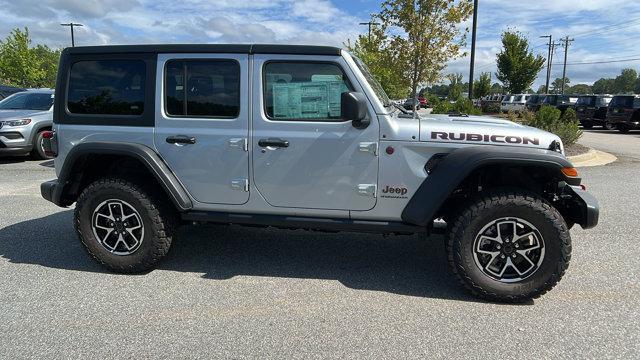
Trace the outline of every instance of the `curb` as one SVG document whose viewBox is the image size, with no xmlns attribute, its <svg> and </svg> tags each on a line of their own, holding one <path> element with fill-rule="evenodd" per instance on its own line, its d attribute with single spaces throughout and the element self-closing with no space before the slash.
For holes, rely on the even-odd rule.
<svg viewBox="0 0 640 360">
<path fill-rule="evenodd" d="M 602 151 L 591 149 L 586 153 L 569 157 L 568 158 L 575 167 L 584 167 L 599 166 L 608 164 L 613 162 L 617 160 L 617 157 L 611 154 Z"/>
</svg>

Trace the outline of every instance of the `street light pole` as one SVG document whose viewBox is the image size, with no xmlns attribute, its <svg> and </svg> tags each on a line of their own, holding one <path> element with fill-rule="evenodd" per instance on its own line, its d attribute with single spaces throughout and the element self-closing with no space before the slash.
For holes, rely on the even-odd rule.
<svg viewBox="0 0 640 360">
<path fill-rule="evenodd" d="M 368 27 L 368 39 L 370 42 L 371 38 L 371 30 L 373 25 L 378 25 L 380 24 L 372 21 L 368 21 L 370 22 L 362 22 L 358 24 L 361 25 L 367 25 Z"/>
<path fill-rule="evenodd" d="M 83 24 L 75 23 L 71 22 L 69 23 L 64 23 L 59 25 L 63 26 L 67 26 L 70 27 L 71 34 L 71 38 L 72 46 L 73 48 L 75 46 L 74 35 L 74 26 L 81 27 L 83 26 Z"/>
<path fill-rule="evenodd" d="M 474 0 L 473 22 L 472 27 L 472 39 L 470 61 L 469 89 L 468 93 L 469 95 L 469 99 L 473 100 L 473 93 L 474 71 L 475 55 L 476 39 L 477 17 L 478 4 L 478 0 Z"/>
</svg>

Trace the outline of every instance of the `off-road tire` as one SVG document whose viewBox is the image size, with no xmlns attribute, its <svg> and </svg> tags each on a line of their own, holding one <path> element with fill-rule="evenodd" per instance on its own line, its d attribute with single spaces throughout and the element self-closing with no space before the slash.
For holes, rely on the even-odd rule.
<svg viewBox="0 0 640 360">
<path fill-rule="evenodd" d="M 43 138 L 43 134 L 45 130 L 40 130 L 37 134 L 34 139 L 33 148 L 31 152 L 31 156 L 36 159 L 39 160 L 47 160 L 52 158 L 53 157 L 47 155 L 44 150 L 42 146 Z"/>
<path fill-rule="evenodd" d="M 555 208 L 543 199 L 533 194 L 522 192 L 501 191 L 487 194 L 474 200 L 460 212 L 450 227 L 447 242 L 448 259 L 451 268 L 459 280 L 472 294 L 490 301 L 507 302 L 521 302 L 539 297 L 554 287 L 561 279 L 569 265 L 571 253 L 571 241 L 569 229 L 562 216 Z M 516 282 L 505 283 L 495 279 L 484 273 L 474 260 L 473 249 L 475 239 L 481 229 L 492 221 L 505 217 L 516 217 L 527 221 L 537 228 L 544 239 L 545 255 L 537 270 L 528 277 Z"/>
<path fill-rule="evenodd" d="M 83 190 L 77 201 L 75 212 L 75 230 L 80 240 L 90 255 L 101 264 L 112 271 L 120 273 L 138 273 L 151 270 L 168 252 L 178 226 L 177 215 L 171 204 L 162 191 L 150 187 L 146 188 L 135 183 L 121 178 L 103 178 L 92 183 Z M 93 212 L 100 204 L 109 199 L 116 199 L 124 201 L 133 206 L 140 216 L 144 225 L 144 234 L 139 248 L 134 252 L 128 255 L 116 255 L 107 250 L 99 241 L 94 234 L 92 226 Z"/>
</svg>

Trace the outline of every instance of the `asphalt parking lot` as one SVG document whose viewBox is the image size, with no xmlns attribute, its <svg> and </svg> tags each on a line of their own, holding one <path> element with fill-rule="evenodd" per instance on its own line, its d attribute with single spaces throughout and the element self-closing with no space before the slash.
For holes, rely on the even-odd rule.
<svg viewBox="0 0 640 360">
<path fill-rule="evenodd" d="M 490 358 L 638 358 L 640 353 L 639 309 L 640 227 L 636 218 L 640 212 L 640 132 L 624 135 L 613 132 L 588 131 L 581 143 L 616 154 L 620 161 L 604 166 L 580 169 L 585 183 L 601 204 L 601 224 L 593 230 L 572 229 L 573 255 L 568 273 L 554 290 L 534 302 L 520 305 L 489 304 L 469 297 L 448 272 L 441 237 L 407 236 L 387 237 L 356 234 L 332 234 L 223 226 L 186 227 L 159 269 L 144 275 L 129 276 L 107 273 L 87 256 L 72 231 L 72 209 L 60 209 L 40 198 L 39 183 L 55 176 L 50 162 L 0 158 L 0 358 L 86 358 L 91 357 L 230 358 Z"/>
</svg>

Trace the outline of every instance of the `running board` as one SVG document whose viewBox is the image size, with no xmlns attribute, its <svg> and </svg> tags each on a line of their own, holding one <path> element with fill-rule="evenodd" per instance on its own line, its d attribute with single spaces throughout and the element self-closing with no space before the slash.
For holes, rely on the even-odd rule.
<svg viewBox="0 0 640 360">
<path fill-rule="evenodd" d="M 257 214 L 245 214 L 216 212 L 190 211 L 182 214 L 182 219 L 186 221 L 199 222 L 206 222 L 224 224 L 273 227 L 285 229 L 300 229 L 336 232 L 342 231 L 387 234 L 404 234 L 423 233 L 427 232 L 427 228 L 400 222 L 341 219 L 321 218 Z"/>
</svg>

